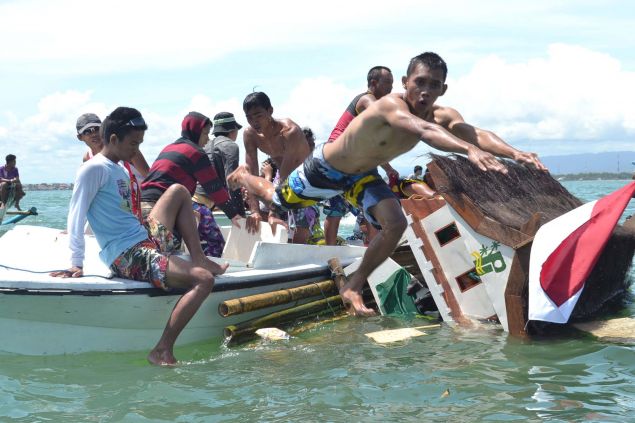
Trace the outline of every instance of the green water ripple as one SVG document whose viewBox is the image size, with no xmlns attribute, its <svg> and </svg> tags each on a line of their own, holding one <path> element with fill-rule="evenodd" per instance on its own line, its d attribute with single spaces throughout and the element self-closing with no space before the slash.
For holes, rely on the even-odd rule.
<svg viewBox="0 0 635 423">
<path fill-rule="evenodd" d="M 523 341 L 509 337 L 496 325 L 484 325 L 469 330 L 442 325 L 440 329 L 429 330 L 427 335 L 389 346 L 380 346 L 369 341 L 364 334 L 372 331 L 412 326 L 422 323 L 389 318 L 375 317 L 368 319 L 344 319 L 311 329 L 284 342 L 259 342 L 228 348 L 216 340 L 178 348 L 176 353 L 183 363 L 175 369 L 156 368 L 146 364 L 144 352 L 83 354 L 72 356 L 33 357 L 0 354 L 0 421 L 143 422 L 222 422 L 247 421 L 270 422 L 342 422 L 443 421 L 462 422 L 501 421 L 558 422 L 581 421 L 632 421 L 635 414 L 635 346 L 604 343 L 585 337 Z M 64 228 L 70 191 L 30 192 L 22 204 L 37 207 L 41 215 L 22 222 Z M 585 201 L 591 201 L 623 185 L 626 181 L 575 181 L 566 183 L 566 187 Z M 634 315 L 635 307 L 630 302 L 624 315 Z M 632 203 L 627 209 L 627 215 L 635 211 Z"/>
</svg>

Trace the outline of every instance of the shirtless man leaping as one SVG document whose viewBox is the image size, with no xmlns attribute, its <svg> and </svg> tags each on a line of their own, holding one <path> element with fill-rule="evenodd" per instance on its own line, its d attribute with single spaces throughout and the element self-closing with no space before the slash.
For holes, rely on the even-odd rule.
<svg viewBox="0 0 635 423">
<path fill-rule="evenodd" d="M 364 305 L 360 291 L 369 274 L 392 253 L 407 225 L 400 203 L 378 173 L 377 166 L 386 163 L 413 148 L 420 140 L 438 149 L 467 155 L 468 159 L 484 171 L 492 170 L 506 172 L 506 168 L 492 155 L 471 144 L 456 137 L 438 125 L 424 120 L 430 106 L 426 101 L 428 88 L 425 76 L 426 67 L 417 57 L 413 58 L 403 81 L 406 92 L 401 94 L 390 94 L 369 105 L 366 111 L 353 120 L 336 142 L 316 146 L 312 160 L 308 160 L 291 173 L 284 183 L 277 187 L 261 178 L 251 175 L 245 167 L 240 167 L 227 179 L 230 185 L 246 186 L 250 193 L 283 209 L 305 207 L 315 202 L 343 193 L 348 201 L 363 208 L 365 216 L 373 223 L 379 223 L 383 229 L 371 242 L 363 258 L 360 266 L 340 292 L 345 304 L 350 305 L 353 313 L 360 315 L 373 315 L 374 311 Z"/>
<path fill-rule="evenodd" d="M 244 99 L 243 108 L 248 122 L 250 126 L 244 131 L 243 138 L 246 156 L 245 161 L 252 175 L 257 176 L 259 169 L 257 152 L 259 150 L 268 155 L 279 169 L 278 180 L 282 181 L 288 177 L 292 170 L 302 163 L 311 151 L 301 128 L 289 118 L 277 119 L 273 118 L 273 108 L 269 98 L 264 92 L 252 92 Z M 247 220 L 247 229 L 251 232 L 256 232 L 259 228 L 258 224 L 261 219 L 258 202 L 250 193 L 249 198 L 250 216 Z M 273 214 L 269 214 L 268 222 L 273 224 L 278 223 L 286 224 Z"/>
</svg>

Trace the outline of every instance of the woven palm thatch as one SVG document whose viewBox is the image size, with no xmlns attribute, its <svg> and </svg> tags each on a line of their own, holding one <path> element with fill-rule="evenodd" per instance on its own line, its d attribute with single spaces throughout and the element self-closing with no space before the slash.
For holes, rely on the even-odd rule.
<svg viewBox="0 0 635 423">
<path fill-rule="evenodd" d="M 507 175 L 492 171 L 484 172 L 470 162 L 464 157 L 456 155 L 446 156 L 431 154 L 432 159 L 447 176 L 449 181 L 449 186 L 434 186 L 442 194 L 449 194 L 456 198 L 460 198 L 462 193 L 468 197 L 487 215 L 503 224 L 518 229 L 529 220 L 534 213 L 542 212 L 549 221 L 581 205 L 583 203 L 570 193 L 548 173 L 541 171 L 509 161 L 504 161 L 508 171 Z"/>
</svg>

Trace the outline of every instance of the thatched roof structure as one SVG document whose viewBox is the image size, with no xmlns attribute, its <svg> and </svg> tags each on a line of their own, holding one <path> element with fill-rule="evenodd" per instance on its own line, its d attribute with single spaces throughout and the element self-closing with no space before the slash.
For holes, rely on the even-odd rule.
<svg viewBox="0 0 635 423">
<path fill-rule="evenodd" d="M 509 161 L 505 161 L 508 171 L 507 176 L 497 172 L 483 172 L 465 158 L 457 155 L 443 156 L 431 154 L 433 161 L 428 165 L 431 171 L 430 179 L 434 189 L 445 197 L 446 201 L 459 205 L 466 200 L 488 217 L 506 226 L 519 230 L 537 213 L 541 213 L 540 223 L 543 224 L 581 205 L 581 201 L 575 197 L 548 173 Z M 587 319 L 600 313 L 613 303 L 622 301 L 631 283 L 629 272 L 635 250 L 635 224 L 628 228 L 617 225 L 612 235 L 585 284 L 585 288 L 571 316 L 572 321 Z M 538 322 L 531 322 L 534 330 L 540 332 L 539 328 L 551 325 Z M 526 280 L 521 296 L 527 298 Z M 524 314 L 527 315 L 526 304 Z"/>
<path fill-rule="evenodd" d="M 431 154 L 433 161 L 448 177 L 448 184 L 434 187 L 439 193 L 459 198 L 463 195 L 467 196 L 484 214 L 505 225 L 518 229 L 531 218 L 534 213 L 541 212 L 548 221 L 581 205 L 581 201 L 568 192 L 564 187 L 549 174 L 511 161 L 505 161 L 508 171 L 507 175 L 492 171 L 484 172 L 465 158 L 457 155 L 443 156 Z"/>
</svg>

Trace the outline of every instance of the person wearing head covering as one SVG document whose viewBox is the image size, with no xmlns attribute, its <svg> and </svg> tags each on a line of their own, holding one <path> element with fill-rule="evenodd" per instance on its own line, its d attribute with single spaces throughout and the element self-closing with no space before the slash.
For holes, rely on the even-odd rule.
<svg viewBox="0 0 635 423">
<path fill-rule="evenodd" d="M 153 163 L 147 176 L 142 185 L 142 209 L 144 214 L 148 214 L 161 195 L 173 184 L 180 184 L 186 187 L 193 196 L 198 182 L 206 196 L 218 206 L 235 225 L 239 227 L 240 209 L 232 200 L 226 187 L 203 149 L 209 140 L 209 134 L 212 127 L 212 121 L 206 116 L 197 112 L 189 112 L 182 121 L 181 137 L 164 148 Z M 220 233 L 220 229 L 214 220 L 213 224 L 214 234 L 214 251 L 223 250 L 218 244 L 224 245 L 224 239 Z"/>
<path fill-rule="evenodd" d="M 238 167 L 239 163 L 239 149 L 236 141 L 239 130 L 243 127 L 236 120 L 233 114 L 228 112 L 220 112 L 214 116 L 213 123 L 213 131 L 214 137 L 203 147 L 210 160 L 215 167 L 217 172 L 225 187 L 227 188 L 226 177 Z M 198 185 L 193 199 L 207 205 L 210 209 L 214 206 L 209 199 L 200 185 Z M 240 190 L 229 191 L 232 199 L 239 207 L 242 215 L 244 215 L 244 207 Z"/>
<path fill-rule="evenodd" d="M 83 158 L 83 163 L 92 158 L 102 150 L 104 145 L 104 141 L 100 131 L 102 123 L 99 117 L 93 113 L 84 113 L 76 121 L 77 139 L 85 143 L 88 149 Z M 141 211 L 141 194 L 140 183 L 148 173 L 149 167 L 147 162 L 140 150 L 136 155 L 132 158 L 130 162 L 122 161 L 119 164 L 125 169 L 129 176 L 130 182 L 133 214 L 142 222 L 143 218 Z"/>
<path fill-rule="evenodd" d="M 213 131 L 214 137 L 203 148 L 210 161 L 215 168 L 223 184 L 227 189 L 226 176 L 237 168 L 239 163 L 239 149 L 236 143 L 238 132 L 242 127 L 236 120 L 233 114 L 228 112 L 220 112 L 213 117 Z M 199 214 L 199 232 L 202 248 L 208 256 L 221 257 L 225 242 L 221 232 L 213 216 L 214 202 L 208 197 L 199 183 L 192 198 L 194 211 Z M 240 189 L 229 192 L 231 200 L 237 208 L 240 215 L 245 216 L 245 209 Z"/>
</svg>

